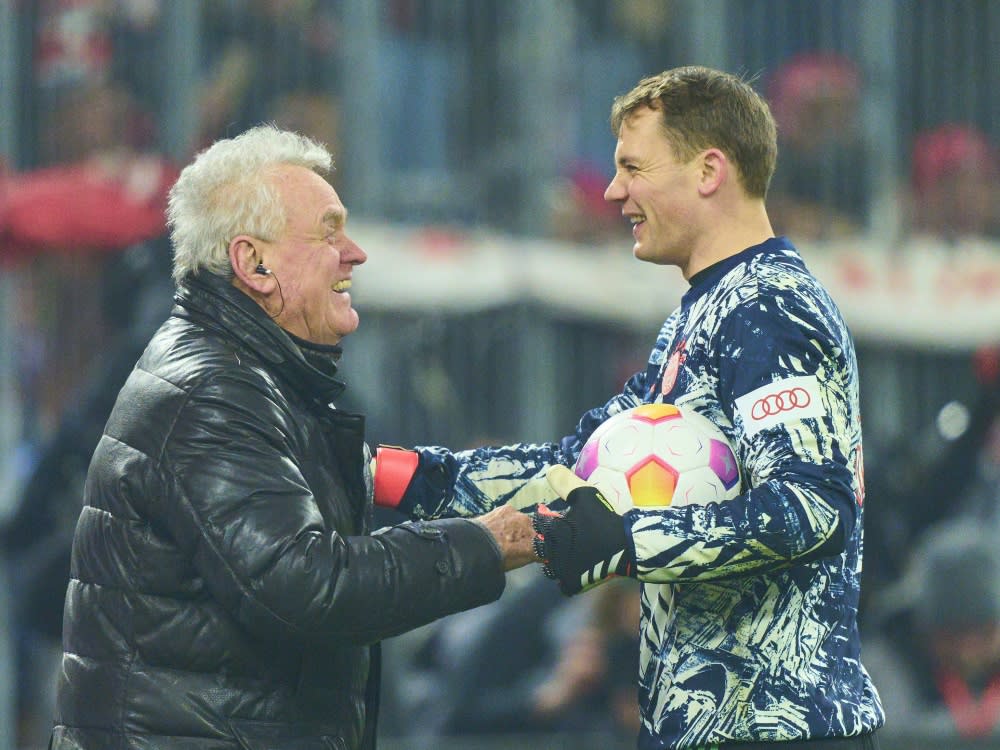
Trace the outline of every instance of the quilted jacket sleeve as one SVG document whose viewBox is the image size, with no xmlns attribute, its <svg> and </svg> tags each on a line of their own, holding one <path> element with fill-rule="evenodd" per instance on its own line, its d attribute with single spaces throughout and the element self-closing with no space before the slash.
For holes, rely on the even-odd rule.
<svg viewBox="0 0 1000 750">
<path fill-rule="evenodd" d="M 166 489 L 157 513 L 179 545 L 186 549 L 213 596 L 244 626 L 261 635 L 315 639 L 337 638 L 357 643 L 369 643 L 417 627 L 442 616 L 498 599 L 505 581 L 498 547 L 486 530 L 473 521 L 457 519 L 427 523 L 409 523 L 371 535 L 346 535 L 325 520 L 300 464 L 303 436 L 286 404 L 253 379 L 229 374 L 216 376 L 194 389 L 179 408 L 157 464 L 157 482 Z"/>
</svg>

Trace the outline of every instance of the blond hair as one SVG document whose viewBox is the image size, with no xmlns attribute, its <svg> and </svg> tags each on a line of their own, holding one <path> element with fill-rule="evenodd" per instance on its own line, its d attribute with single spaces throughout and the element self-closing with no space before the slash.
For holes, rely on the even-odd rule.
<svg viewBox="0 0 1000 750">
<path fill-rule="evenodd" d="M 659 111 L 664 131 L 678 158 L 687 161 L 706 148 L 718 148 L 736 165 L 740 181 L 748 195 L 764 199 L 775 168 L 777 156 L 777 133 L 774 118 L 767 103 L 753 88 L 749 82 L 731 74 L 701 66 L 688 66 L 671 69 L 642 80 L 629 92 L 614 99 L 610 120 L 613 133 L 619 135 L 622 125 L 637 110 L 644 107 Z"/>
</svg>

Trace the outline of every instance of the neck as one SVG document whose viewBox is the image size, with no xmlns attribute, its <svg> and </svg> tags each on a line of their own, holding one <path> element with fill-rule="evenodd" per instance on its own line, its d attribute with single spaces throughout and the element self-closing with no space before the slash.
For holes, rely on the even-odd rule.
<svg viewBox="0 0 1000 750">
<path fill-rule="evenodd" d="M 734 210 L 712 217 L 706 225 L 712 228 L 704 234 L 687 267 L 682 269 L 685 279 L 689 279 L 698 272 L 724 259 L 737 254 L 748 248 L 762 243 L 775 236 L 774 232 L 762 201 L 741 202 Z"/>
</svg>

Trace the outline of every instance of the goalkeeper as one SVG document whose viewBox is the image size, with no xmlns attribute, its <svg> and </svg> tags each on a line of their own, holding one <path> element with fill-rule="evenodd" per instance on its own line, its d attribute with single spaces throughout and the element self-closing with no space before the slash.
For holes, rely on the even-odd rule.
<svg viewBox="0 0 1000 750">
<path fill-rule="evenodd" d="M 573 433 L 554 443 L 486 448 L 454 453 L 442 448 L 379 449 L 375 501 L 419 518 L 480 514 L 503 502 L 536 511 L 537 550 L 564 593 L 573 595 L 611 576 L 632 576 L 642 581 L 639 685 L 640 749 L 778 748 L 877 749 L 876 731 L 885 722 L 879 696 L 861 662 L 857 620 L 862 556 L 863 482 L 857 363 L 850 334 L 836 306 L 787 238 L 774 236 L 764 199 L 776 163 L 776 129 L 768 106 L 746 81 L 713 69 L 686 66 L 646 79 L 612 104 L 611 123 L 616 136 L 615 175 L 604 193 L 631 223 L 635 258 L 654 264 L 677 266 L 691 286 L 659 332 L 645 369 L 632 376 L 619 394 L 583 415 Z M 618 517 L 604 504 L 599 493 L 569 472 L 587 438 L 604 420 L 625 409 L 655 401 L 693 408 L 723 428 L 741 465 L 745 491 L 735 500 L 677 507 L 635 508 Z"/>
</svg>

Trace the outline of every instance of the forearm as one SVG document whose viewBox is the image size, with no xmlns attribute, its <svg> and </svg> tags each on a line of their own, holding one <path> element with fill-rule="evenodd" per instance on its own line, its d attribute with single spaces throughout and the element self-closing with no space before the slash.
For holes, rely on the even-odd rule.
<svg viewBox="0 0 1000 750">
<path fill-rule="evenodd" d="M 297 539 L 267 571 L 244 583 L 234 579 L 232 569 L 216 564 L 214 573 L 206 576 L 215 595 L 248 629 L 262 637 L 294 638 L 304 641 L 337 639 L 360 644 L 370 643 L 405 632 L 444 616 L 497 600 L 505 586 L 503 554 L 486 529 L 471 520 L 448 519 L 431 522 L 411 522 L 381 530 L 370 536 L 342 537 L 319 531 Z"/>
<path fill-rule="evenodd" d="M 540 502 L 551 501 L 554 496 L 544 480 L 544 474 L 549 464 L 565 462 L 566 458 L 555 444 L 548 443 L 537 445 L 515 445 L 503 447 L 488 447 L 455 453 L 439 447 L 421 447 L 409 450 L 384 446 L 379 449 L 375 471 L 375 503 L 394 508 L 409 517 L 423 519 L 448 516 L 479 516 L 501 505 L 511 505 L 517 508 L 532 508 Z"/>
<path fill-rule="evenodd" d="M 831 502 L 812 491 L 776 483 L 763 485 L 733 500 L 705 505 L 688 505 L 656 512 L 636 509 L 625 514 L 639 579 L 647 582 L 668 583 L 719 580 L 769 572 L 843 551 L 846 535 L 841 502 Z"/>
</svg>

